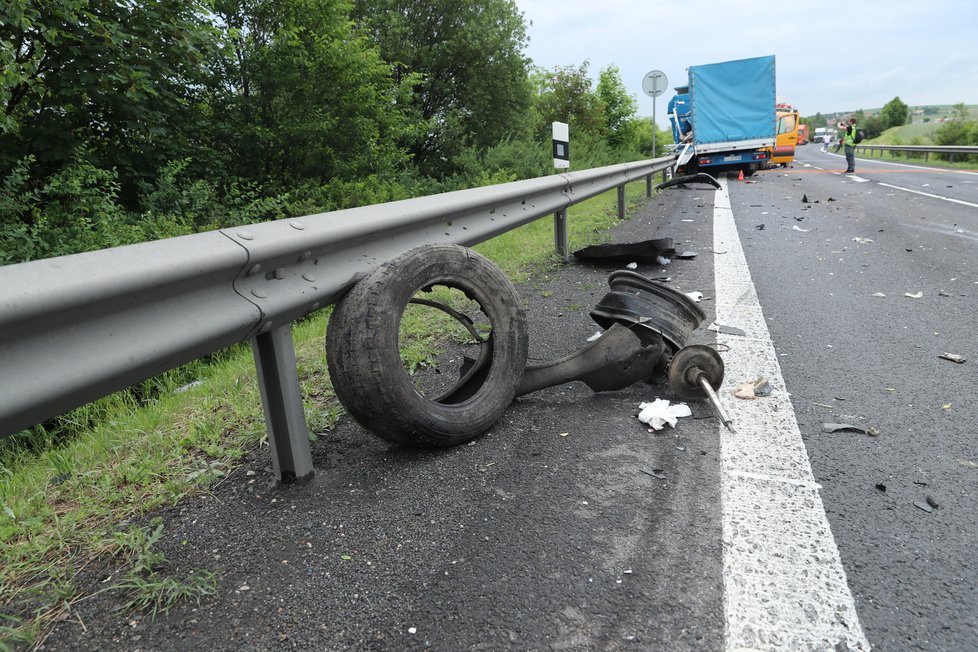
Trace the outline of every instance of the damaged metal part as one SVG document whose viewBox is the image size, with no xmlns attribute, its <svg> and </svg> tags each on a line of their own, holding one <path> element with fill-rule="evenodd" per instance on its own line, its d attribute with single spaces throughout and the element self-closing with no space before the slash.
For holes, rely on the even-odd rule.
<svg viewBox="0 0 978 652">
<path fill-rule="evenodd" d="M 607 330 L 602 336 L 578 351 L 553 362 L 527 366 L 515 394 L 520 396 L 548 387 L 577 380 L 582 381 L 595 391 L 609 391 L 625 388 L 640 380 L 651 381 L 656 374 L 664 375 L 674 354 L 682 348 L 691 332 L 705 319 L 705 313 L 687 296 L 672 288 L 627 270 L 620 270 L 608 275 L 610 290 L 590 314 L 595 322 Z M 436 400 L 440 403 L 451 404 L 463 402 L 473 395 L 486 379 L 492 358 L 490 341 L 480 341 L 480 353 L 477 359 L 465 358 L 457 384 Z"/>
<path fill-rule="evenodd" d="M 592 319 L 602 327 L 609 328 L 614 323 L 622 323 L 631 327 L 642 326 L 660 334 L 670 347 L 673 353 L 683 347 L 690 334 L 707 317 L 702 309 L 691 299 L 684 294 L 664 284 L 653 281 L 638 273 L 626 270 L 620 270 L 608 275 L 610 290 L 590 313 Z"/>
<path fill-rule="evenodd" d="M 682 188 L 686 188 L 685 184 L 689 183 L 700 182 L 707 183 L 713 186 L 717 189 L 721 187 L 718 181 L 708 173 L 700 172 L 695 174 L 676 177 L 660 183 L 655 186 L 655 190 L 676 186 Z"/>
<path fill-rule="evenodd" d="M 389 442 L 428 445 L 456 445 L 478 435 L 497 419 L 513 397 L 573 381 L 583 382 L 595 392 L 621 390 L 639 381 L 661 382 L 667 379 L 678 396 L 709 397 L 726 424 L 730 424 L 712 389 L 722 381 L 723 366 L 717 354 L 714 366 L 694 347 L 684 347 L 690 335 L 705 319 L 705 313 L 692 299 L 677 290 L 632 271 L 618 270 L 608 276 L 609 291 L 589 314 L 606 332 L 576 351 L 555 361 L 527 366 L 526 332 L 522 313 L 506 315 L 506 305 L 517 305 L 515 291 L 510 286 L 507 304 L 495 292 L 509 281 L 485 259 L 478 258 L 478 275 L 470 269 L 469 254 L 460 247 L 441 246 L 429 251 L 417 247 L 373 273 L 337 308 L 341 321 L 327 330 L 327 351 L 330 373 L 344 406 L 360 423 Z M 405 302 L 434 308 L 454 318 L 469 335 L 452 341 L 453 351 L 439 353 L 439 362 L 429 366 L 430 376 L 420 379 L 401 374 L 397 363 L 403 363 L 397 337 Z M 415 295 L 432 289 L 429 255 L 437 255 L 447 271 L 439 267 L 438 284 L 460 292 L 479 305 L 474 317 L 444 303 Z M 388 329 L 372 340 L 362 338 L 360 316 L 368 295 L 375 299 L 375 306 L 399 313 L 376 327 Z M 641 257 L 641 250 L 658 255 L 673 248 L 671 238 L 626 245 L 610 245 L 611 254 L 632 258 Z M 696 362 L 696 369 L 687 369 L 687 359 Z M 457 374 L 442 372 L 457 365 Z M 358 353 L 351 353 L 359 342 L 364 343 Z M 347 381 L 351 376 L 368 381 Z M 395 408 L 382 412 L 380 405 Z"/>
<path fill-rule="evenodd" d="M 582 381 L 595 392 L 623 389 L 641 380 L 650 380 L 653 371 L 666 349 L 666 345 L 656 333 L 648 331 L 640 335 L 621 324 L 614 324 L 601 337 L 579 350 L 555 361 L 526 367 L 521 381 L 516 390 L 516 397 L 549 387 L 574 381 Z M 478 359 L 466 358 L 460 372 L 460 381 L 443 396 L 437 402 L 452 404 L 466 400 L 480 387 L 486 376 L 491 362 L 491 354 L 485 354 L 486 344 Z"/>
<path fill-rule="evenodd" d="M 594 391 L 611 391 L 625 388 L 641 380 L 649 380 L 653 369 L 665 350 L 665 343 L 659 338 L 647 345 L 637 334 L 621 324 L 614 324 L 602 336 L 584 348 L 554 362 L 527 367 L 515 394 L 519 396 L 548 387 L 576 380 L 582 381 Z"/>
<path fill-rule="evenodd" d="M 717 351 L 709 346 L 701 345 L 691 345 L 680 349 L 672 359 L 669 369 L 669 385 L 678 396 L 685 399 L 706 399 L 710 401 L 717 415 L 726 427 L 733 433 L 732 421 L 720 401 L 716 392 L 721 387 L 724 375 L 724 364 Z"/>
</svg>

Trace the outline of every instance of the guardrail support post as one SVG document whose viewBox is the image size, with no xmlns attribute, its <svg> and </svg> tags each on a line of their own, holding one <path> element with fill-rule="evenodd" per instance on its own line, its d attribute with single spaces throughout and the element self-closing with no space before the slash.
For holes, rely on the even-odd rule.
<svg viewBox="0 0 978 652">
<path fill-rule="evenodd" d="M 554 212 L 554 227 L 555 249 L 558 256 L 565 262 L 569 262 L 569 246 L 566 209 Z"/>
<path fill-rule="evenodd" d="M 622 185 L 617 187 L 617 212 L 619 220 L 625 220 L 625 189 L 624 185 Z"/>
<path fill-rule="evenodd" d="M 297 371 L 297 365 L 290 323 L 256 336 L 252 341 L 252 346 L 262 398 L 274 473 L 279 482 L 290 480 L 302 481 L 311 478 L 314 472 L 309 441 Z"/>
<path fill-rule="evenodd" d="M 646 178 L 646 194 L 647 198 L 652 198 L 652 179 L 653 175 L 649 174 Z"/>
</svg>

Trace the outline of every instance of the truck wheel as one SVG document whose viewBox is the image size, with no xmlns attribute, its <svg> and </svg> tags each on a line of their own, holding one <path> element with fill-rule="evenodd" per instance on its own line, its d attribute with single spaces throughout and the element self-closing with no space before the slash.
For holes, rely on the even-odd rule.
<svg viewBox="0 0 978 652">
<path fill-rule="evenodd" d="M 387 441 L 402 444 L 448 446 L 466 442 L 487 430 L 508 407 L 522 378 L 528 351 L 526 319 L 517 293 L 507 277 L 488 259 L 469 249 L 454 245 L 426 245 L 409 251 L 384 264 L 357 283 L 335 308 L 327 329 L 325 346 L 330 377 L 339 401 L 361 425 Z M 483 382 L 467 385 L 463 397 L 452 399 L 452 390 L 436 395 L 426 394 L 402 361 L 400 333 L 405 310 L 418 304 L 438 307 L 462 322 L 469 334 L 482 338 L 478 345 L 487 361 L 483 366 Z M 454 291 L 484 322 L 477 325 L 461 311 L 415 295 L 441 296 Z M 461 360 L 462 354 L 451 358 Z"/>
<path fill-rule="evenodd" d="M 757 170 L 756 165 L 751 164 L 744 166 L 743 171 L 745 177 L 750 177 L 754 175 Z"/>
</svg>

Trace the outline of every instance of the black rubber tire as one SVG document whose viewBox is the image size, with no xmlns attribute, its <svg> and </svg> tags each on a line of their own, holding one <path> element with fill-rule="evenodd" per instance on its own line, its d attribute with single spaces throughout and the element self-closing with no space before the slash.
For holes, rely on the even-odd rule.
<svg viewBox="0 0 978 652">
<path fill-rule="evenodd" d="M 336 395 L 345 408 L 362 426 L 384 439 L 398 444 L 452 446 L 468 441 L 491 428 L 511 403 L 527 362 L 528 344 L 526 319 L 518 295 L 508 278 L 486 257 L 458 245 L 426 245 L 411 250 L 382 265 L 356 284 L 334 309 L 326 333 L 327 366 Z M 486 380 L 468 400 L 452 404 L 439 403 L 418 393 L 402 364 L 398 344 L 400 321 L 409 300 L 419 291 L 435 284 L 458 289 L 481 306 L 492 327 L 492 358 Z"/>
</svg>

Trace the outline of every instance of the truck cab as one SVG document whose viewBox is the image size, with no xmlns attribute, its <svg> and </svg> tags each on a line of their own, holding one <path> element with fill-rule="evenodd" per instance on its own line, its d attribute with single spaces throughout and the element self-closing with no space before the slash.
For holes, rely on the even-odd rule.
<svg viewBox="0 0 978 652">
<path fill-rule="evenodd" d="M 776 116 L 777 120 L 775 145 L 771 150 L 770 165 L 779 165 L 783 167 L 793 162 L 796 147 L 800 142 L 801 129 L 799 112 L 791 105 L 780 103 L 776 105 Z"/>
</svg>

